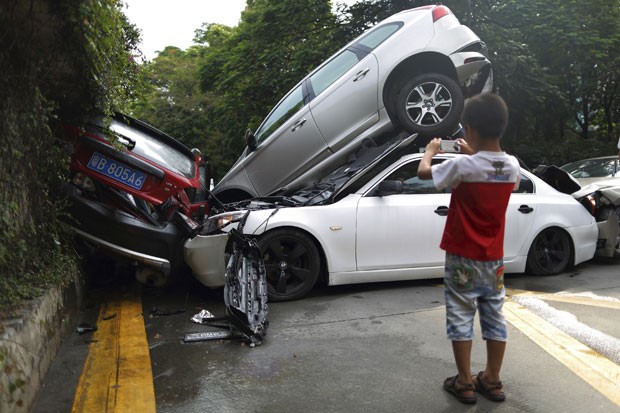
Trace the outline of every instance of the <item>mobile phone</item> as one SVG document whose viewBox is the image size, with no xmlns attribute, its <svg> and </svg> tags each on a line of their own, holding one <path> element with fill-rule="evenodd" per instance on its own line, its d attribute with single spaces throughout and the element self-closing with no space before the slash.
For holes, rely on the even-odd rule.
<svg viewBox="0 0 620 413">
<path fill-rule="evenodd" d="M 443 152 L 458 153 L 460 153 L 461 148 L 460 147 L 456 140 L 441 140 L 441 145 L 440 147 Z"/>
</svg>

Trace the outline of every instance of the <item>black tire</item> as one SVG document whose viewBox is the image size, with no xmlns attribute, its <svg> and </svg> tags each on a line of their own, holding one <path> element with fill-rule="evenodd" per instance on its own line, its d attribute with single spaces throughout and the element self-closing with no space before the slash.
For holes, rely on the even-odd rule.
<svg viewBox="0 0 620 413">
<path fill-rule="evenodd" d="M 544 276 L 557 274 L 565 270 L 569 265 L 572 253 L 570 236 L 564 231 L 558 228 L 548 228 L 537 235 L 532 244 L 528 253 L 527 264 L 527 271 L 532 274 Z"/>
<path fill-rule="evenodd" d="M 436 73 L 431 73 L 418 76 L 406 82 L 396 96 L 394 110 L 400 126 L 410 133 L 418 133 L 422 136 L 441 137 L 450 135 L 457 128 L 464 103 L 463 95 L 458 83 L 448 76 Z"/>
<path fill-rule="evenodd" d="M 276 229 L 265 234 L 258 238 L 258 244 L 263 255 L 265 265 L 268 288 L 268 299 L 273 302 L 297 300 L 307 295 L 315 285 L 321 269 L 321 259 L 317 247 L 311 238 L 303 232 L 293 229 Z"/>
</svg>

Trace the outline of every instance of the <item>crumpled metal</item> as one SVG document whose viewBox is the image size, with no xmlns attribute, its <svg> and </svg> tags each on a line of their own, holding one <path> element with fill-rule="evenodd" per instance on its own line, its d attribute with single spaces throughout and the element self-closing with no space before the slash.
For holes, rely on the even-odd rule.
<svg viewBox="0 0 620 413">
<path fill-rule="evenodd" d="M 205 309 L 204 309 L 199 312 L 199 313 L 194 315 L 191 319 L 191 321 L 198 324 L 203 324 L 204 320 L 210 318 L 214 318 L 214 316 L 212 313 Z"/>
</svg>

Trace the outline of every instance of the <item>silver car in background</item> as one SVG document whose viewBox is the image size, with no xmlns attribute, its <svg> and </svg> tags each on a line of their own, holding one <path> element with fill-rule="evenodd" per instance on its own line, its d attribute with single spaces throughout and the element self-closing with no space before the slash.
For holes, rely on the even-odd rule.
<svg viewBox="0 0 620 413">
<path fill-rule="evenodd" d="M 485 45 L 475 33 L 460 23 L 447 7 L 434 5 L 402 11 L 377 24 L 337 52 L 302 80 L 280 100 L 255 132 L 246 132 L 247 147 L 230 170 L 214 188 L 214 192 L 223 203 L 274 194 L 281 190 L 300 187 L 322 172 L 342 163 L 361 146 L 379 144 L 382 138 L 399 130 L 424 136 L 447 136 L 457 129 L 465 98 L 492 89 L 492 72 Z"/>
</svg>

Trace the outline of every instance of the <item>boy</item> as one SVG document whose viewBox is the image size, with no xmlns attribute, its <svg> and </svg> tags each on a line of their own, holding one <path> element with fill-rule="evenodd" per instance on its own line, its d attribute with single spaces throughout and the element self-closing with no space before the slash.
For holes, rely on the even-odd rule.
<svg viewBox="0 0 620 413">
<path fill-rule="evenodd" d="M 432 157 L 441 151 L 439 137 L 430 141 L 419 167 L 418 176 L 422 179 L 432 179 L 438 189 L 452 187 L 449 211 L 440 247 L 446 251 L 445 274 L 445 289 L 447 332 L 452 344 L 458 375 L 445 380 L 443 388 L 464 403 L 476 403 L 476 390 L 491 401 L 505 401 L 499 376 L 506 345 L 506 323 L 502 310 L 505 294 L 503 282 L 503 250 L 505 215 L 509 198 L 514 188 L 518 186 L 520 177 L 519 164 L 515 157 L 507 155 L 500 147 L 500 139 L 506 129 L 508 118 L 508 110 L 502 98 L 495 94 L 487 93 L 471 98 L 465 106 L 462 117 L 466 141 L 462 139 L 457 140 L 463 153 L 471 156 L 458 156 L 453 159 L 431 166 Z M 479 310 L 482 335 L 487 347 L 487 368 L 473 377 L 471 373 L 470 361 L 473 333 L 473 323 L 476 310 Z"/>
</svg>

